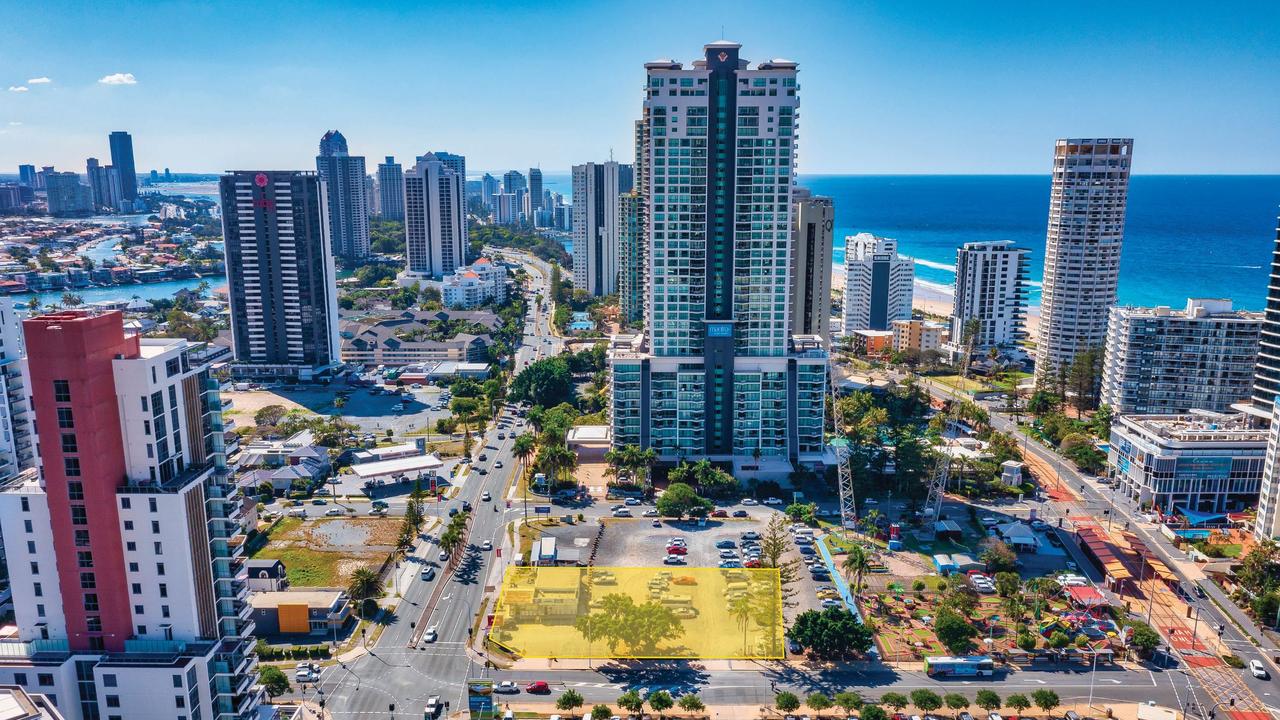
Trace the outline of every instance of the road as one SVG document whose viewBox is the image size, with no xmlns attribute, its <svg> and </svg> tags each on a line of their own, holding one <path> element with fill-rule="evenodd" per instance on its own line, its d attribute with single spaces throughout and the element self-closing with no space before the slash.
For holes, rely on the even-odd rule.
<svg viewBox="0 0 1280 720">
<path fill-rule="evenodd" d="M 463 650 L 487 585 L 497 584 L 497 552 L 479 549 L 486 539 L 496 547 L 505 546 L 505 526 L 520 515 L 519 502 L 507 510 L 503 494 L 518 464 L 512 456 L 513 433 L 501 441 L 492 428 L 484 440 L 488 476 L 472 473 L 455 499 L 429 511 L 442 514 L 466 500 L 475 506 L 468 546 L 454 572 L 440 572 L 433 582 L 415 578 L 403 591 L 403 601 L 370 652 L 344 666 L 326 667 L 319 686 L 332 717 L 420 717 L 427 697 L 439 694 L 455 711 L 463 706 L 466 679 L 479 676 L 522 683 L 543 679 L 553 686 L 550 696 L 505 695 L 512 700 L 552 703 L 561 691 L 570 687 L 581 693 L 588 703 L 611 702 L 627 689 L 665 689 L 677 694 L 696 691 L 708 705 L 770 704 L 775 693 L 783 689 L 801 694 L 857 689 L 870 698 L 889 690 L 906 691 L 923 687 L 970 692 L 989 683 L 1004 693 L 1048 687 L 1058 690 L 1064 702 L 1083 701 L 1092 694 L 1097 702 L 1156 702 L 1177 707 L 1189 681 L 1180 671 L 1100 669 L 1091 677 L 1087 669 L 1012 673 L 991 683 L 958 680 L 941 681 L 879 664 L 860 669 L 799 668 L 783 663 L 739 662 L 726 669 L 707 671 L 696 663 L 676 662 L 607 663 L 592 670 L 490 671 L 473 661 Z M 516 352 L 517 368 L 559 351 L 563 343 L 551 333 L 549 314 L 531 304 L 524 342 Z M 549 298 L 549 267 L 540 261 L 525 261 L 530 273 L 530 297 L 539 292 Z M 435 643 L 413 643 L 413 638 L 432 625 L 439 635 Z M 426 560 L 440 567 L 434 547 L 429 549 Z M 496 500 L 488 504 L 479 500 L 485 490 Z M 500 471 L 492 466 L 500 459 L 505 466 Z M 439 598 L 426 610 L 434 592 Z"/>
<path fill-rule="evenodd" d="M 1122 523 L 1145 543 L 1179 578 L 1185 588 L 1197 585 L 1179 566 L 1188 559 L 1149 523 L 1140 517 L 1135 505 L 1092 478 L 1081 473 L 1051 450 L 1032 439 L 1022 443 L 1025 451 L 1054 468 L 1061 482 L 1066 484 L 1083 499 L 1057 509 L 1059 513 L 1071 512 L 1093 515 L 1101 520 L 1108 517 L 1115 523 Z M 1251 659 L 1258 659 L 1268 666 L 1272 676 L 1271 680 L 1256 679 L 1246 670 L 1234 671 L 1241 681 L 1268 706 L 1280 708 L 1280 690 L 1275 679 L 1280 671 L 1269 659 L 1280 653 L 1270 642 L 1264 644 L 1265 653 L 1246 636 L 1224 608 L 1234 607 L 1214 582 L 1199 583 L 1209 597 L 1202 599 L 1192 596 L 1185 598 L 1198 614 L 1201 622 L 1213 627 L 1222 627 L 1222 641 L 1247 664 Z M 992 427 L 1013 437 L 1025 437 L 1012 418 L 989 405 L 988 410 Z M 969 399 L 931 382 L 925 382 L 923 386 L 936 396 L 954 400 Z"/>
</svg>

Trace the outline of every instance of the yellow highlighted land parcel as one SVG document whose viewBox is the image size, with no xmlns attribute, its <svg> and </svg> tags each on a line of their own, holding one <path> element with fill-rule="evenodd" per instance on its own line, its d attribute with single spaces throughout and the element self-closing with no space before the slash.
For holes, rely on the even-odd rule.
<svg viewBox="0 0 1280 720">
<path fill-rule="evenodd" d="M 511 567 L 505 575 L 488 640 L 508 651 L 525 658 L 778 659 L 784 656 L 781 587 L 778 569 L 656 568 L 629 567 L 587 568 L 554 567 Z"/>
</svg>

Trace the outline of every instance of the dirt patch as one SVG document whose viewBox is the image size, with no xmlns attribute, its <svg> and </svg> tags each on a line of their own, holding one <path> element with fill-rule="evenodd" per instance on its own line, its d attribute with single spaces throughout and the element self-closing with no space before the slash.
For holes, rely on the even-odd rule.
<svg viewBox="0 0 1280 720">
<path fill-rule="evenodd" d="M 281 405 L 287 410 L 307 410 L 304 406 L 283 396 L 270 391 L 261 390 L 259 391 L 235 391 L 224 393 L 224 397 L 231 399 L 233 403 L 232 411 L 251 418 L 261 408 L 272 405 Z"/>
<path fill-rule="evenodd" d="M 264 547 L 254 553 L 254 557 L 279 559 L 284 562 L 290 583 L 298 587 L 345 587 L 355 569 L 365 566 L 376 568 L 381 565 L 394 545 L 399 526 L 399 518 L 326 518 L 304 521 L 289 517 L 277 525 Z"/>
</svg>

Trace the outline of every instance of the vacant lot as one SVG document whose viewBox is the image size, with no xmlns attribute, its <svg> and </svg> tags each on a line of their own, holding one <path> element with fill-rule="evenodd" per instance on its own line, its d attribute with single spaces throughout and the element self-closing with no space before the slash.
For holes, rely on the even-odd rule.
<svg viewBox="0 0 1280 720">
<path fill-rule="evenodd" d="M 251 555 L 255 558 L 278 559 L 284 562 L 290 584 L 296 587 L 346 587 L 353 571 L 362 566 L 378 567 L 392 550 L 399 527 L 399 519 L 383 517 L 357 517 L 353 518 L 283 519 L 271 531 L 267 543 Z"/>
</svg>

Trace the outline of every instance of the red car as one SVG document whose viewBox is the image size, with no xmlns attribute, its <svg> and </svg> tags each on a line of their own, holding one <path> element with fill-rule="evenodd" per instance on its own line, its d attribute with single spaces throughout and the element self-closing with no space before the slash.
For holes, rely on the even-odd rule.
<svg viewBox="0 0 1280 720">
<path fill-rule="evenodd" d="M 667 547 L 667 554 L 672 555 L 687 555 L 688 551 L 687 547 L 676 545 Z"/>
<path fill-rule="evenodd" d="M 742 564 L 746 568 L 761 568 L 761 562 L 756 559 L 749 559 Z"/>
<path fill-rule="evenodd" d="M 527 685 L 525 689 L 526 693 L 541 694 L 550 694 L 550 688 L 547 682 L 543 681 L 536 681 Z"/>
<path fill-rule="evenodd" d="M 727 511 L 721 509 L 717 509 L 710 513 L 710 516 L 716 518 L 724 518 L 728 517 Z"/>
</svg>

